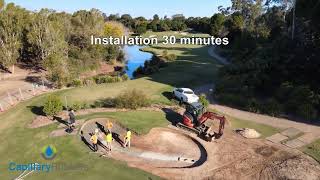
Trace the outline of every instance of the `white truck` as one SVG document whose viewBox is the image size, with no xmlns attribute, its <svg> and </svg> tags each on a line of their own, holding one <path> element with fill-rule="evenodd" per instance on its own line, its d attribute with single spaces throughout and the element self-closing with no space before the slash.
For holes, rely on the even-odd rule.
<svg viewBox="0 0 320 180">
<path fill-rule="evenodd" d="M 187 88 L 174 88 L 172 93 L 174 94 L 172 95 L 180 101 L 183 102 L 190 104 L 194 102 L 198 102 L 199 101 L 199 97 L 196 95 L 195 94 L 191 89 Z"/>
</svg>

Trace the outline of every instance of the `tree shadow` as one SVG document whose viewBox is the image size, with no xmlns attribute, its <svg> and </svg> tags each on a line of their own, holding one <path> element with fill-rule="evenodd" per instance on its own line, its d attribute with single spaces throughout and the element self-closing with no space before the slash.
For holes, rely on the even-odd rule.
<svg viewBox="0 0 320 180">
<path fill-rule="evenodd" d="M 43 112 L 43 108 L 45 107 L 41 106 L 27 106 L 27 108 L 29 108 L 33 114 L 40 116 L 45 116 L 47 115 Z"/>
<path fill-rule="evenodd" d="M 175 126 L 178 123 L 182 121 L 182 117 L 181 114 L 178 113 L 171 109 L 167 108 L 162 108 L 162 110 L 165 114 L 166 115 L 166 119 L 170 122 L 171 122 L 171 124 Z"/>
</svg>

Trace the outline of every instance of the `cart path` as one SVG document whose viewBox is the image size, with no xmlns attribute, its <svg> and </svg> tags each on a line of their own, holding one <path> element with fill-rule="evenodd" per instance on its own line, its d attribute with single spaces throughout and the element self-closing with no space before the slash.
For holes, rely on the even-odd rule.
<svg viewBox="0 0 320 180">
<path fill-rule="evenodd" d="M 212 57 L 219 62 L 224 65 L 227 65 L 231 63 L 225 58 L 219 55 L 215 52 L 215 46 L 210 46 L 208 49 L 208 54 Z"/>
</svg>

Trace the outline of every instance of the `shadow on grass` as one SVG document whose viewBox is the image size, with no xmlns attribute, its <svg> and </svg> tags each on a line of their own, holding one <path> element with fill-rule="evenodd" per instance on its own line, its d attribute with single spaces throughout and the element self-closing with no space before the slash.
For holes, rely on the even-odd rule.
<svg viewBox="0 0 320 180">
<path fill-rule="evenodd" d="M 178 113 L 171 109 L 167 108 L 162 108 L 162 110 L 165 114 L 166 115 L 166 119 L 170 122 L 171 122 L 171 124 L 175 126 L 178 123 L 182 121 L 182 116 Z"/>
<path fill-rule="evenodd" d="M 169 100 L 175 99 L 174 98 L 172 92 L 166 91 L 161 93 L 163 94 L 162 95 L 165 97 Z"/>
<path fill-rule="evenodd" d="M 27 106 L 27 108 L 29 108 L 33 114 L 40 116 L 44 116 L 47 115 L 43 112 L 43 108 L 45 107 L 41 106 Z"/>
</svg>

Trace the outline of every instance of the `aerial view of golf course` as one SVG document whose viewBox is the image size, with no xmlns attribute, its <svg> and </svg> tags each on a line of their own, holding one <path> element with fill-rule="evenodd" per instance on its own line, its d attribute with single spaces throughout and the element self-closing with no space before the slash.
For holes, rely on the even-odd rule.
<svg viewBox="0 0 320 180">
<path fill-rule="evenodd" d="M 204 0 L 200 1 L 166 0 L 159 1 L 137 0 L 49 0 L 45 1 L 29 0 L 0 0 L 0 180 L 44 180 L 79 179 L 97 180 L 134 179 L 221 180 L 264 179 L 320 180 L 320 0 Z"/>
</svg>

